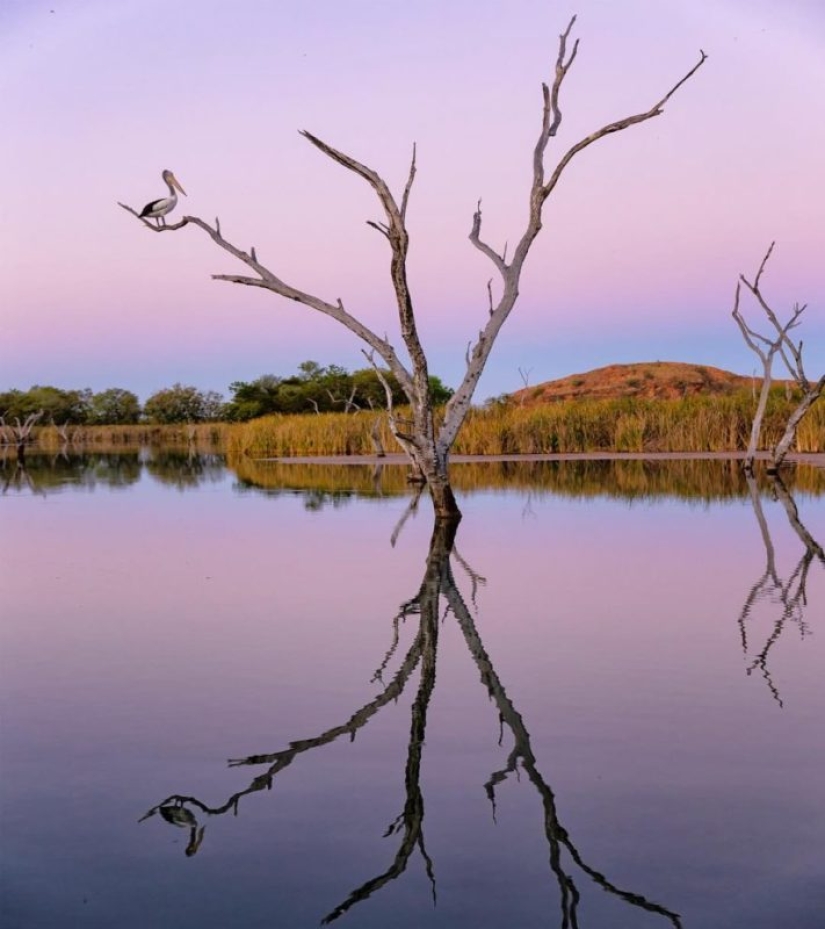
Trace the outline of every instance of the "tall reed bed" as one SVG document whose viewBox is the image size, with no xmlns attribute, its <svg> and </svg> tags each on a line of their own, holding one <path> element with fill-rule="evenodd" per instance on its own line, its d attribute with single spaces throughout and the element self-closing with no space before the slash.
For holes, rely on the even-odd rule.
<svg viewBox="0 0 825 929">
<path fill-rule="evenodd" d="M 381 440 L 387 452 L 397 453 L 399 449 L 389 429 L 386 414 L 361 411 L 349 414 L 337 413 L 278 415 L 268 416 L 230 427 L 227 449 L 229 454 L 242 454 L 253 458 L 333 456 L 371 454 L 375 451 L 369 434 L 378 418 Z"/>
<path fill-rule="evenodd" d="M 523 407 L 508 403 L 471 411 L 454 445 L 454 453 L 480 455 L 608 452 L 733 452 L 746 450 L 756 403 L 750 391 L 728 396 L 688 397 L 672 400 L 617 399 L 613 400 L 572 400 Z M 229 428 L 228 451 L 253 457 L 285 457 L 369 454 L 373 452 L 369 432 L 378 417 L 382 440 L 388 452 L 398 451 L 383 415 L 372 413 L 271 416 Z M 772 392 L 763 423 L 760 447 L 767 450 L 778 441 L 794 405 L 780 388 Z M 816 403 L 798 429 L 797 452 L 825 452 L 825 402 Z"/>
<path fill-rule="evenodd" d="M 33 434 L 35 447 L 46 452 L 58 451 L 67 446 L 74 451 L 97 450 L 110 450 L 146 447 L 186 447 L 191 444 L 203 450 L 221 451 L 225 449 L 227 436 L 232 427 L 223 423 L 196 423 L 198 424 L 69 426 L 63 435 L 55 426 L 45 426 L 35 430 Z"/>
</svg>

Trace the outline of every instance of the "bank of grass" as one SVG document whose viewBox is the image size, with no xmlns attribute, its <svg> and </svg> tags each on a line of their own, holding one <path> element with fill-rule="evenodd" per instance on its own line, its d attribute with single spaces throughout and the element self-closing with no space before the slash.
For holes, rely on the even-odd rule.
<svg viewBox="0 0 825 929">
<path fill-rule="evenodd" d="M 557 401 L 536 405 L 500 404 L 470 411 L 452 450 L 457 454 L 483 455 L 572 453 L 739 452 L 746 450 L 756 402 L 749 390 L 727 396 L 694 396 L 671 400 L 635 398 Z M 194 447 L 201 451 L 226 452 L 234 457 L 267 458 L 367 455 L 375 453 L 370 433 L 377 419 L 382 442 L 387 452 L 399 452 L 383 413 L 364 411 L 349 414 L 337 413 L 268 416 L 242 424 L 210 423 L 196 424 L 68 427 L 69 446 L 76 451 L 102 451 L 146 447 Z M 795 403 L 779 388 L 772 392 L 765 416 L 760 446 L 766 449 L 777 443 Z M 796 451 L 812 453 L 825 451 L 825 402 L 821 401 L 810 410 L 798 429 Z M 60 450 L 66 445 L 56 426 L 46 426 L 35 431 L 36 447 L 47 452 Z"/>
<path fill-rule="evenodd" d="M 68 445 L 71 450 L 79 452 L 90 451 L 126 450 L 143 447 L 185 448 L 194 444 L 199 450 L 224 451 L 231 425 L 222 423 L 200 423 L 196 424 L 154 425 L 145 424 L 133 425 L 69 426 L 64 438 L 55 426 L 47 426 L 34 430 L 35 448 L 47 452 L 59 451 Z"/>
<path fill-rule="evenodd" d="M 487 455 L 616 452 L 740 452 L 746 450 L 756 401 L 748 390 L 728 396 L 692 397 L 670 400 L 650 399 L 568 400 L 533 406 L 502 404 L 471 411 L 460 432 L 453 449 L 456 454 Z M 386 417 L 373 411 L 349 414 L 270 416 L 228 428 L 227 452 L 254 458 L 372 454 L 374 450 L 368 433 L 378 417 L 383 444 L 388 451 L 399 451 L 386 424 Z M 777 442 L 795 405 L 780 388 L 772 392 L 764 420 L 760 445 L 765 450 Z M 796 451 L 813 453 L 825 451 L 825 402 L 820 401 L 812 408 L 798 429 Z"/>
</svg>

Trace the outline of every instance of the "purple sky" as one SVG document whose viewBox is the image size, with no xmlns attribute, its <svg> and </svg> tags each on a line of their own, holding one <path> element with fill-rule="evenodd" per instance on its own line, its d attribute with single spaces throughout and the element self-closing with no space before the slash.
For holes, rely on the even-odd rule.
<svg viewBox="0 0 825 929">
<path fill-rule="evenodd" d="M 580 0 L 572 6 L 549 0 L 312 0 L 179 0 L 3 0 L 0 4 L 0 170 L 6 182 L 0 204 L 0 389 L 50 383 L 63 387 L 126 387 L 145 397 L 176 380 L 227 393 L 230 381 L 293 372 L 302 359 L 364 367 L 359 340 L 330 320 L 265 292 L 212 281 L 208 275 L 237 269 L 196 227 L 159 237 L 115 206 L 118 199 L 138 207 L 165 193 L 159 172 L 171 167 L 187 190 L 182 210 L 221 221 L 223 231 L 289 282 L 347 307 L 400 347 L 388 278 L 386 242 L 364 222 L 382 217 L 367 185 L 316 152 L 296 131 L 305 128 L 375 168 L 401 193 L 414 140 L 419 163 L 409 211 L 411 285 L 432 370 L 454 387 L 461 377 L 465 347 L 484 321 L 491 264 L 466 241 L 475 201 L 484 200 L 486 237 L 494 244 L 515 243 L 523 228 L 532 149 L 540 121 L 541 81 L 551 79 L 558 34 L 575 11 L 581 51 L 564 87 L 562 130 L 549 159 L 603 123 L 649 108 L 706 50 L 710 59 L 657 119 L 605 139 L 573 162 L 550 201 L 523 279 L 519 303 L 498 340 L 475 400 L 521 387 L 520 367 L 534 383 L 615 362 L 683 360 L 750 373 L 757 364 L 729 316 L 737 274 L 753 274 L 772 238 L 778 241 L 763 287 L 783 317 L 796 300 L 810 304 L 801 329 L 809 377 L 825 370 L 825 9 L 819 0 Z"/>
</svg>

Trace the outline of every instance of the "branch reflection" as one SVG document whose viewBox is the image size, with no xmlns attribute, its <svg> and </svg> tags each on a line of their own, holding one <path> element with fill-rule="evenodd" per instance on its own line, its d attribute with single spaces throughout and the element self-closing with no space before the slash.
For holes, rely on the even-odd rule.
<svg viewBox="0 0 825 929">
<path fill-rule="evenodd" d="M 435 685 L 441 605 L 445 607 L 444 619 L 451 615 L 457 623 L 480 675 L 481 683 L 497 709 L 500 728 L 499 746 L 508 731 L 513 745 L 502 768 L 488 776 L 484 788 L 495 810 L 496 789 L 512 774 L 524 771 L 540 798 L 549 865 L 559 889 L 561 927 L 579 927 L 578 908 L 581 896 L 577 883 L 576 869 L 598 886 L 626 904 L 660 916 L 678 929 L 682 926 L 678 914 L 636 892 L 620 888 L 586 860 L 560 821 L 554 793 L 541 773 L 526 724 L 505 689 L 482 642 L 471 611 L 453 572 L 453 559 L 467 575 L 474 610 L 479 586 L 485 582 L 455 550 L 456 524 L 436 523 L 432 534 L 424 575 L 417 594 L 402 604 L 393 619 L 392 641 L 372 680 L 384 684 L 383 677 L 399 649 L 399 625 L 411 616 L 418 616 L 415 636 L 393 677 L 374 698 L 354 712 L 347 721 L 313 737 L 291 743 L 287 749 L 230 760 L 230 767 L 266 765 L 266 770 L 220 805 L 210 805 L 195 797 L 175 793 L 150 809 L 141 820 L 160 814 L 167 822 L 191 829 L 187 854 L 194 854 L 203 837 L 203 827 L 198 831 L 197 815 L 217 816 L 230 812 L 237 814 L 243 797 L 272 788 L 275 779 L 301 755 L 307 754 L 346 735 L 353 741 L 358 730 L 365 726 L 382 708 L 399 697 L 420 665 L 418 688 L 411 707 L 411 721 L 404 776 L 406 798 L 400 815 L 388 826 L 384 837 L 397 836 L 396 850 L 387 868 L 358 886 L 323 918 L 322 925 L 332 922 L 403 874 L 416 850 L 420 855 L 436 901 L 435 866 L 425 847 L 424 828 L 425 801 L 421 786 L 421 767 L 429 707 Z"/>
<path fill-rule="evenodd" d="M 755 476 L 751 474 L 747 477 L 749 495 L 765 549 L 766 557 L 765 570 L 748 591 L 738 620 L 743 651 L 746 660 L 751 659 L 746 669 L 748 675 L 759 669 L 773 697 L 781 708 L 783 701 L 768 665 L 769 654 L 789 621 L 796 626 L 802 637 L 809 632 L 805 617 L 807 605 L 807 583 L 811 564 L 816 560 L 825 567 L 825 552 L 801 521 L 797 506 L 790 492 L 778 474 L 768 474 L 773 498 L 782 504 L 791 527 L 804 546 L 804 551 L 792 572 L 783 579 L 777 568 L 775 548 L 762 504 L 762 499 Z M 758 604 L 768 602 L 778 612 L 772 628 L 760 650 L 752 652 L 748 634 L 749 623 Z"/>
<path fill-rule="evenodd" d="M 2 486 L 0 492 L 3 496 L 11 489 L 18 493 L 23 492 L 26 488 L 34 495 L 46 496 L 45 492 L 36 481 L 27 467 L 25 456 L 15 458 L 12 463 L 6 456 L 0 460 L 0 482 Z"/>
</svg>

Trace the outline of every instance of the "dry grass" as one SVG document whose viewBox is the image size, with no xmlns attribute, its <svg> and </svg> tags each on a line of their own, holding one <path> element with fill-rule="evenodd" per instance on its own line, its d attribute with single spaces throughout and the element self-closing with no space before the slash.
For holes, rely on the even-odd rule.
<svg viewBox="0 0 825 929">
<path fill-rule="evenodd" d="M 504 405 L 488 410 L 472 411 L 459 435 L 454 452 L 471 454 L 626 452 L 732 452 L 746 450 L 755 404 L 750 392 L 741 392 L 729 396 L 687 397 L 676 400 L 619 399 L 562 401 L 533 406 Z M 763 424 L 760 447 L 769 448 L 778 441 L 793 406 L 785 397 L 783 389 L 773 391 Z M 825 403 L 814 406 L 800 427 L 796 450 L 804 452 L 825 452 Z"/>
<path fill-rule="evenodd" d="M 191 444 L 202 450 L 220 451 L 225 449 L 228 431 L 233 427 L 222 423 L 198 423 L 200 424 L 157 425 L 70 426 L 67 431 L 69 450 L 80 452 L 92 450 L 101 451 L 147 447 L 186 447 Z M 47 452 L 57 451 L 67 445 L 55 426 L 46 426 L 33 431 L 36 448 Z"/>
<path fill-rule="evenodd" d="M 336 413 L 282 415 L 273 415 L 230 427 L 227 450 L 232 456 L 244 455 L 254 458 L 277 457 L 301 457 L 370 454 L 374 451 L 370 438 L 370 431 L 378 414 L 370 412 L 358 412 L 350 414 Z M 386 422 L 386 416 L 380 416 L 382 441 L 387 451 L 396 452 L 398 448 Z"/>
<path fill-rule="evenodd" d="M 756 403 L 750 389 L 735 392 L 675 399 L 622 398 L 570 400 L 521 405 L 513 402 L 471 411 L 452 450 L 458 454 L 487 455 L 610 452 L 737 452 L 746 450 Z M 226 451 L 236 458 L 342 456 L 374 453 L 369 433 L 377 417 L 381 420 L 381 438 L 388 453 L 399 450 L 390 432 L 385 415 L 367 411 L 350 414 L 337 413 L 269 416 L 243 424 L 200 424 L 192 426 L 118 426 L 80 427 L 69 430 L 70 447 L 75 450 L 134 448 L 142 446 L 194 446 L 203 451 Z M 764 420 L 760 447 L 767 450 L 778 441 L 795 402 L 786 398 L 783 387 L 773 389 Z M 795 451 L 812 453 L 825 451 L 825 402 L 820 401 L 812 408 L 799 427 Z M 63 442 L 55 427 L 44 427 L 36 432 L 37 446 L 48 452 L 61 449 Z"/>
</svg>

